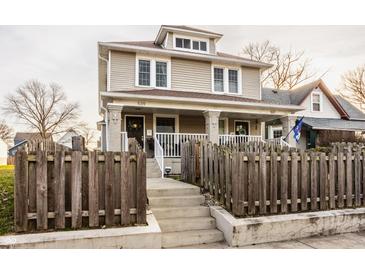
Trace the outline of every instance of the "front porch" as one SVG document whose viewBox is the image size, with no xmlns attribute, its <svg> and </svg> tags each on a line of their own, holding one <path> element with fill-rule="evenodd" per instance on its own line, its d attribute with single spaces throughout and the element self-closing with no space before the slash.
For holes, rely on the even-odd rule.
<svg viewBox="0 0 365 274">
<path fill-rule="evenodd" d="M 172 167 L 171 174 L 180 174 L 180 164 L 181 148 L 183 143 L 192 140 L 200 141 L 205 140 L 222 145 L 247 143 L 252 142 L 274 142 L 281 145 L 289 145 L 280 138 L 275 138 L 268 140 L 265 136 L 265 123 L 273 119 L 289 119 L 279 114 L 268 113 L 257 111 L 248 110 L 244 112 L 236 112 L 209 110 L 172 109 L 162 108 L 154 108 L 127 106 L 113 105 L 109 106 L 109 114 L 108 125 L 105 127 L 108 145 L 107 150 L 124 151 L 128 150 L 128 138 L 136 138 L 145 151 L 148 158 L 155 158 L 162 173 L 165 173 L 165 166 Z M 119 134 L 115 134 L 119 128 Z"/>
</svg>

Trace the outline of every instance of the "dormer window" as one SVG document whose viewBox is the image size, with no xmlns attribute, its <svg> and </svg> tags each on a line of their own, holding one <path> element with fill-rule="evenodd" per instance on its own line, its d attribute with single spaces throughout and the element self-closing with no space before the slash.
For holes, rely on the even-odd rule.
<svg viewBox="0 0 365 274">
<path fill-rule="evenodd" d="M 177 48 L 181 48 L 190 49 L 191 47 L 191 41 L 190 39 L 176 38 L 176 46 Z"/>
<path fill-rule="evenodd" d="M 195 52 L 202 52 L 207 53 L 208 49 L 208 44 L 209 40 L 202 39 L 198 39 L 191 37 L 183 37 L 178 36 L 174 37 L 174 47 L 177 49 Z"/>
</svg>

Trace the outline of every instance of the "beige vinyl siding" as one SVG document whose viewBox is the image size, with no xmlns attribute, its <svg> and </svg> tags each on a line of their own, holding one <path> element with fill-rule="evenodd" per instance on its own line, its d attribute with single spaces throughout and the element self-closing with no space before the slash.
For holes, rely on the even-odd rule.
<svg viewBox="0 0 365 274">
<path fill-rule="evenodd" d="M 216 54 L 216 50 L 215 39 L 210 39 L 209 44 L 209 53 L 212 54 Z"/>
<path fill-rule="evenodd" d="M 110 82 L 111 80 L 110 87 L 111 91 L 125 90 L 132 89 L 136 89 L 135 84 L 135 62 L 136 55 L 133 53 L 122 52 L 112 51 L 111 54 L 111 63 L 110 68 L 111 72 L 110 77 Z"/>
<path fill-rule="evenodd" d="M 173 34 L 172 32 L 168 32 L 167 39 L 167 41 L 166 48 L 171 49 L 173 49 Z"/>
<path fill-rule="evenodd" d="M 260 99 L 260 84 L 261 86 L 260 79 L 260 70 L 258 69 L 252 68 L 242 67 L 242 78 L 243 84 L 242 82 L 243 97 L 251 98 L 256 99 Z"/>
<path fill-rule="evenodd" d="M 176 58 L 171 58 L 171 75 L 172 73 L 171 81 L 171 85 L 174 90 L 188 91 L 211 92 L 211 65 L 209 62 L 205 62 L 199 61 L 182 59 Z"/>
<path fill-rule="evenodd" d="M 104 61 L 100 59 L 98 60 L 99 64 L 98 69 L 99 67 L 99 74 L 98 72 L 99 78 L 99 91 L 106 91 L 107 89 L 107 63 Z"/>
<path fill-rule="evenodd" d="M 205 133 L 205 117 L 204 119 L 203 115 L 197 116 L 184 115 L 180 115 L 179 118 L 179 129 L 180 133 Z"/>
</svg>

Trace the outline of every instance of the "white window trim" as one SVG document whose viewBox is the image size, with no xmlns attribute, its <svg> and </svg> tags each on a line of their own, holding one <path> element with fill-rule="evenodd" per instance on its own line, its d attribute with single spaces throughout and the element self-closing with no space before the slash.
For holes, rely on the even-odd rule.
<svg viewBox="0 0 365 274">
<path fill-rule="evenodd" d="M 320 113 L 318 112 L 323 112 L 323 95 L 322 93 L 317 91 L 313 91 L 311 94 L 311 112 Z M 314 103 L 313 99 L 313 95 L 319 95 L 320 101 L 320 109 L 319 111 L 315 111 L 313 108 L 313 103 Z"/>
<path fill-rule="evenodd" d="M 156 58 L 149 56 L 138 55 L 136 56 L 135 69 L 135 86 L 138 87 L 152 88 L 165 89 L 171 89 L 171 59 L 165 58 Z M 150 61 L 150 85 L 148 86 L 143 85 L 139 85 L 139 61 L 141 60 L 146 60 Z M 156 62 L 166 62 L 167 64 L 167 87 L 157 87 L 156 84 Z"/>
<path fill-rule="evenodd" d="M 179 133 L 179 115 L 177 114 L 163 114 L 153 113 L 153 137 L 156 133 L 156 119 L 157 117 L 170 118 L 175 118 L 175 133 Z"/>
<path fill-rule="evenodd" d="M 234 124 L 233 133 L 235 136 L 236 132 L 236 122 L 244 122 L 248 123 L 248 134 L 246 135 L 250 135 L 251 128 L 250 124 L 250 120 L 234 120 Z"/>
<path fill-rule="evenodd" d="M 227 135 L 228 135 L 229 128 L 227 127 L 229 126 L 228 122 L 228 118 L 227 117 L 225 118 L 219 118 L 219 120 L 223 120 L 224 122 L 224 133 L 222 134 Z"/>
<path fill-rule="evenodd" d="M 274 136 L 273 132 L 276 130 L 282 130 L 283 132 L 283 126 L 281 125 L 269 125 L 268 128 L 268 137 L 269 139 L 273 139 L 274 137 L 272 136 Z"/>
<path fill-rule="evenodd" d="M 177 50 L 192 52 L 205 54 L 209 54 L 210 52 L 210 41 L 209 39 L 191 36 L 182 35 L 173 33 L 173 48 Z M 184 48 L 176 47 L 176 38 L 187 39 L 191 40 L 190 41 L 190 49 Z M 207 48 L 207 50 L 206 51 L 198 50 L 194 50 L 193 47 L 193 41 L 206 42 Z"/>
<path fill-rule="evenodd" d="M 213 64 L 211 68 L 211 78 L 212 92 L 216 93 L 217 94 L 241 95 L 243 94 L 242 89 L 242 71 L 240 67 L 236 67 L 217 65 Z M 223 69 L 223 85 L 224 89 L 222 93 L 222 91 L 217 91 L 215 90 L 214 79 L 214 69 L 217 68 Z M 231 92 L 229 92 L 229 75 L 228 71 L 231 70 L 235 70 L 237 71 L 238 91 L 237 93 Z"/>
</svg>

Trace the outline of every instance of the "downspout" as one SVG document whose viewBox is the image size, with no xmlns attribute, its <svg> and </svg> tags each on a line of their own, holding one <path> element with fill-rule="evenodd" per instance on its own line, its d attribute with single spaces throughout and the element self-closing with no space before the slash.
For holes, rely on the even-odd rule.
<svg viewBox="0 0 365 274">
<path fill-rule="evenodd" d="M 101 95 L 99 99 L 100 109 L 103 110 L 105 115 L 104 114 L 105 126 L 105 145 L 107 151 L 108 149 L 108 112 L 106 108 L 102 106 L 101 97 Z M 108 70 L 109 64 L 109 60 L 106 59 L 99 54 L 98 56 L 100 60 L 106 62 L 107 66 L 107 74 L 110 72 Z M 107 75 L 107 82 L 108 80 L 109 82 L 108 78 L 109 76 Z M 107 85 L 108 87 L 108 82 Z"/>
</svg>

